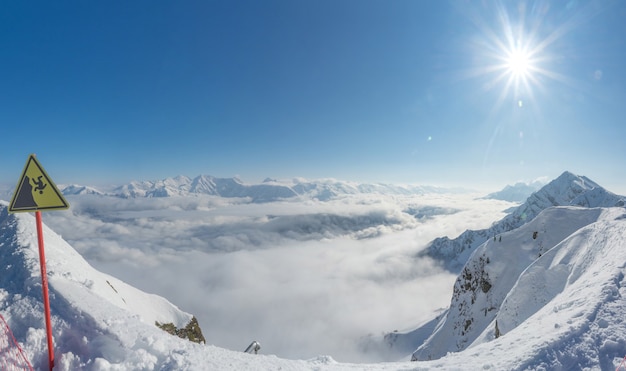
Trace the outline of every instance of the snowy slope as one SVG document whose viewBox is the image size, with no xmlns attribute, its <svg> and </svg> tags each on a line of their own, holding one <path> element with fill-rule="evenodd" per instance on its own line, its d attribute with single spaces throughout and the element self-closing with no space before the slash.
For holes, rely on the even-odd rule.
<svg viewBox="0 0 626 371">
<path fill-rule="evenodd" d="M 431 242 L 421 255 L 426 255 L 441 261 L 451 271 L 458 272 L 463 266 L 475 249 L 490 238 L 515 229 L 534 219 L 541 211 L 554 206 L 565 206 L 572 205 L 586 207 L 605 207 L 624 206 L 626 202 L 626 197 L 611 193 L 586 177 L 578 176 L 566 171 L 561 175 L 533 194 L 521 205 L 503 219 L 493 224 L 490 228 L 481 230 L 467 230 L 455 239 L 444 237 L 438 238 Z"/>
<path fill-rule="evenodd" d="M 158 338 L 164 332 L 153 325 L 156 321 L 174 324 L 178 327 L 183 327 L 193 318 L 161 297 L 144 293 L 111 276 L 96 271 L 70 246 L 56 234 L 44 226 L 46 252 L 53 326 L 57 351 L 57 364 L 61 363 L 72 369 L 88 364 L 103 356 L 111 362 L 124 359 L 134 359 L 138 364 L 159 362 L 158 356 L 143 357 L 152 337 Z M 0 309 L 18 339 L 24 343 L 25 351 L 31 358 L 35 368 L 41 368 L 47 361 L 43 320 L 37 237 L 34 217 L 29 214 L 8 215 L 5 203 L 0 208 L 0 260 L 2 264 L 0 280 Z M 103 360 L 97 361 L 102 365 L 108 363 Z M 167 361 L 165 353 L 162 361 Z"/>
<path fill-rule="evenodd" d="M 501 342 L 501 347 L 516 346 L 514 353 L 526 354 L 529 359 L 519 362 L 519 369 L 614 369 L 616 359 L 626 354 L 626 325 L 622 320 L 624 312 L 624 274 L 626 270 L 626 210 L 622 208 L 592 209 L 569 207 L 547 209 L 530 223 L 516 230 L 502 235 L 502 241 L 488 240 L 476 250 L 456 282 L 450 308 L 429 339 L 414 352 L 413 358 L 417 360 L 440 358 L 451 352 L 489 347 Z"/>
</svg>

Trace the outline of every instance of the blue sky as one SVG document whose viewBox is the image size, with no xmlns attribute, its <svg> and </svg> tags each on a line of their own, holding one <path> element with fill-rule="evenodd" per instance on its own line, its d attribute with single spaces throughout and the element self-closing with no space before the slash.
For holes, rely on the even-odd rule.
<svg viewBox="0 0 626 371">
<path fill-rule="evenodd" d="M 499 188 L 517 181 L 556 177 L 565 170 L 588 176 L 613 191 L 626 193 L 626 124 L 626 3 L 622 1 L 325 1 L 234 1 L 113 1 L 9 2 L 0 4 L 0 117 L 4 142 L 0 149 L 0 183 L 16 183 L 29 153 L 35 153 L 56 183 L 106 184 L 187 175 L 238 176 L 248 183 L 268 178 L 332 177 L 344 180 L 430 184 Z"/>
</svg>

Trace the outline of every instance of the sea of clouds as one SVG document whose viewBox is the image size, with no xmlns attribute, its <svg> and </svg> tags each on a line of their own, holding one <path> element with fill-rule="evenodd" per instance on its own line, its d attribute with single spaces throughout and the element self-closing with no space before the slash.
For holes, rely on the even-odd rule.
<svg viewBox="0 0 626 371">
<path fill-rule="evenodd" d="M 243 351 L 254 339 L 262 344 L 261 353 L 296 359 L 307 359 L 320 355 L 329 355 L 340 361 L 363 362 L 408 359 L 409 354 L 397 354 L 373 343 L 380 342 L 384 333 L 408 330 L 433 318 L 440 308 L 448 307 L 455 277 L 427 258 L 417 258 L 416 254 L 433 239 L 445 235 L 455 237 L 466 229 L 480 229 L 503 217 L 513 203 L 481 199 L 476 194 L 439 194 L 407 196 L 369 195 L 348 195 L 325 202 L 304 199 L 257 204 L 241 199 L 227 199 L 208 196 L 125 199 L 95 196 L 69 196 L 70 211 L 44 213 L 44 222 L 63 237 L 97 269 L 115 276 L 145 291 L 163 296 L 184 310 L 197 316 L 208 344 Z"/>
</svg>

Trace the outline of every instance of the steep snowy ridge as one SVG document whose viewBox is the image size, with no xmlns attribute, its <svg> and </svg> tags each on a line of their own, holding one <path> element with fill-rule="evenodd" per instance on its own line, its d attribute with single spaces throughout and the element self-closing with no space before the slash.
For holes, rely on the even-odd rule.
<svg viewBox="0 0 626 371">
<path fill-rule="evenodd" d="M 486 345 L 495 340 L 522 343 L 538 349 L 550 349 L 539 352 L 543 356 L 524 362 L 529 369 L 554 369 L 556 364 L 565 370 L 593 367 L 599 363 L 606 369 L 614 368 L 614 358 L 623 356 L 626 337 L 622 318 L 614 318 L 616 308 L 624 304 L 624 281 L 626 253 L 623 248 L 626 241 L 626 210 L 622 208 L 592 209 L 568 207 L 546 209 L 532 222 L 516 230 L 502 235 L 502 241 L 487 241 L 476 250 L 456 281 L 450 308 L 430 338 L 413 353 L 413 360 L 437 359 L 449 353 Z M 529 335 L 529 329 L 536 329 L 537 334 Z"/>
<path fill-rule="evenodd" d="M 69 369 L 77 369 L 89 363 L 94 352 L 116 352 L 117 356 L 105 358 L 116 359 L 137 358 L 139 367 L 145 360 L 141 353 L 155 353 L 147 344 L 164 334 L 176 341 L 185 341 L 166 334 L 155 326 L 155 322 L 171 323 L 180 328 L 189 323 L 192 317 L 161 297 L 142 292 L 113 277 L 96 271 L 70 246 L 59 236 L 44 225 L 45 246 L 52 313 L 52 322 L 59 362 Z M 6 203 L 1 203 L 0 208 L 0 259 L 3 263 L 0 278 L 0 308 L 16 336 L 26 345 L 33 363 L 37 369 L 43 369 L 47 361 L 41 292 L 41 281 L 35 220 L 31 214 L 7 214 Z M 101 359 L 102 365 L 109 362 Z M 101 347 L 100 351 L 92 347 Z"/>
<path fill-rule="evenodd" d="M 459 351 L 464 349 L 475 340 L 495 317 L 505 297 L 514 285 L 519 275 L 533 262 L 568 236 L 581 228 L 594 222 L 603 214 L 603 209 L 556 207 L 547 209 L 532 221 L 513 231 L 505 233 L 495 240 L 490 239 L 478 248 L 464 267 L 454 286 L 450 309 L 446 316 L 444 324 L 437 331 L 438 335 L 432 337 L 413 355 L 418 359 L 427 359 L 438 358 L 450 351 Z"/>
<path fill-rule="evenodd" d="M 626 202 L 626 197 L 613 194 L 584 176 L 578 176 L 567 171 L 533 194 L 521 205 L 503 219 L 493 224 L 490 228 L 476 231 L 470 230 L 465 231 L 455 239 L 444 237 L 434 239 L 420 255 L 427 255 L 440 261 L 450 270 L 457 272 L 461 269 L 472 253 L 476 248 L 489 239 L 517 228 L 532 220 L 542 211 L 549 207 L 574 205 L 584 207 L 605 207 L 624 206 Z"/>
</svg>

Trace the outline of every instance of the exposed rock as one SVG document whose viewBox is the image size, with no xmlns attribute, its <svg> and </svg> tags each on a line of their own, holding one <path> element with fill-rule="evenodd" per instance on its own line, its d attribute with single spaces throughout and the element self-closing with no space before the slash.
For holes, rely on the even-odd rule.
<svg viewBox="0 0 626 371">
<path fill-rule="evenodd" d="M 206 343 L 204 336 L 197 320 L 195 315 L 184 328 L 178 328 L 172 323 L 163 323 L 155 322 L 156 326 L 167 332 L 171 334 L 190 341 L 197 343 Z"/>
</svg>

